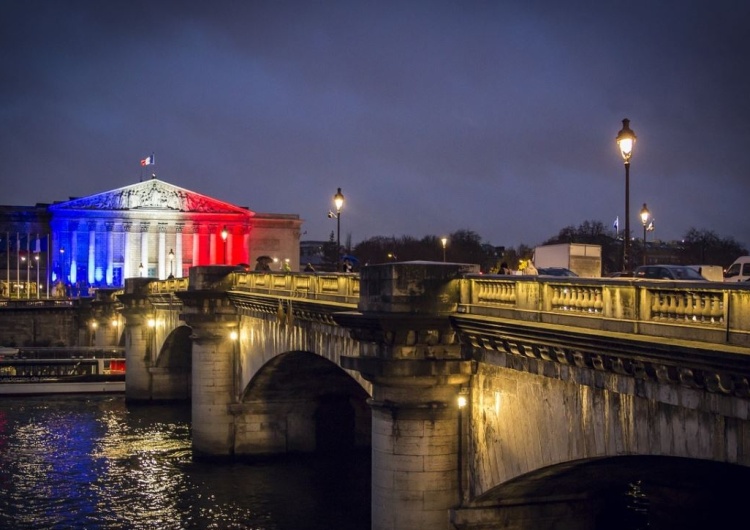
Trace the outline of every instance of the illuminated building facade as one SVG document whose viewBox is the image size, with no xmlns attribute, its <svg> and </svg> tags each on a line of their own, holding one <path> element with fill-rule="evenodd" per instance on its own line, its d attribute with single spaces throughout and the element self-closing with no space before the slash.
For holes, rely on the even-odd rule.
<svg viewBox="0 0 750 530">
<path fill-rule="evenodd" d="M 41 277 L 51 283 L 90 287 L 120 287 L 126 278 L 142 276 L 163 279 L 186 276 L 190 267 L 200 265 L 225 265 L 254 264 L 257 256 L 266 255 L 288 262 L 293 270 L 299 270 L 299 237 L 301 222 L 297 214 L 261 214 L 187 190 L 158 179 L 153 178 L 123 188 L 41 207 L 6 207 L 0 212 L 5 242 L 2 251 L 6 254 L 4 279 L 10 284 L 33 280 L 34 275 L 15 264 L 23 254 L 36 255 L 36 262 L 46 269 Z M 25 293 L 44 293 L 46 286 L 41 282 Z M 15 291 L 6 287 L 5 294 Z"/>
</svg>

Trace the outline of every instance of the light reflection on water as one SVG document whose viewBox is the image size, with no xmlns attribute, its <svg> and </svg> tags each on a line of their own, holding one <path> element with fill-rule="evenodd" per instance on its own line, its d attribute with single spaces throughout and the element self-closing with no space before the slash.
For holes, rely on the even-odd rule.
<svg viewBox="0 0 750 530">
<path fill-rule="evenodd" d="M 171 406 L 127 407 L 122 397 L 93 396 L 0 399 L 0 528 L 36 529 L 59 528 L 84 529 L 194 529 L 315 530 L 319 529 L 360 530 L 369 528 L 369 454 L 357 454 L 349 461 L 337 460 L 337 467 L 323 458 L 287 459 L 258 463 L 192 461 L 188 408 Z"/>
</svg>

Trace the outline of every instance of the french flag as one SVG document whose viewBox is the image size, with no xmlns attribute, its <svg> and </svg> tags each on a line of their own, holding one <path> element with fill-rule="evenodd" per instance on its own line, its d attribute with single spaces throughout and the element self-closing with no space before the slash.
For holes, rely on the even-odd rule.
<svg viewBox="0 0 750 530">
<path fill-rule="evenodd" d="M 141 160 L 141 166 L 146 166 L 155 164 L 154 163 L 154 156 L 152 153 L 152 155 Z"/>
</svg>

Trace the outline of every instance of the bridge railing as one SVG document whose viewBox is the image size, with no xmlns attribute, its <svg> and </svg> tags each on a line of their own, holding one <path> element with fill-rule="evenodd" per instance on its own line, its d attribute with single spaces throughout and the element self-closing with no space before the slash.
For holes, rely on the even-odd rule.
<svg viewBox="0 0 750 530">
<path fill-rule="evenodd" d="M 332 273 L 318 272 L 312 273 L 278 272 L 234 272 L 232 286 L 233 290 L 272 295 L 282 297 L 298 298 L 354 305 L 358 304 L 360 292 L 360 279 L 358 274 L 350 273 Z"/>
<path fill-rule="evenodd" d="M 187 290 L 189 285 L 189 277 L 184 277 L 182 278 L 173 278 L 162 280 L 151 281 L 148 285 L 148 290 L 149 294 L 173 293 L 174 292 Z"/>
<path fill-rule="evenodd" d="M 462 280 L 459 313 L 572 326 L 604 331 L 630 333 L 652 336 L 750 346 L 750 286 L 712 282 L 674 282 L 670 281 L 539 277 L 533 276 L 502 276 L 468 275 Z"/>
</svg>

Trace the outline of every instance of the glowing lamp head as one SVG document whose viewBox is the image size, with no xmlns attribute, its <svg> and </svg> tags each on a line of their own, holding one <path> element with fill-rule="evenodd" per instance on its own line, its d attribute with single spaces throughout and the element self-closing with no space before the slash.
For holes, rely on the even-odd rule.
<svg viewBox="0 0 750 530">
<path fill-rule="evenodd" d="M 640 215 L 642 222 L 643 225 L 646 226 L 648 222 L 650 216 L 650 212 L 647 208 L 646 202 L 645 204 L 644 202 L 642 210 L 640 211 Z"/>
<path fill-rule="evenodd" d="M 463 395 L 459 395 L 457 400 L 458 406 L 461 409 L 465 408 L 467 404 L 467 400 L 466 396 Z"/>
<path fill-rule="evenodd" d="M 633 131 L 629 127 L 629 119 L 622 119 L 623 127 L 618 133 L 616 140 L 621 152 L 621 154 L 626 164 L 628 164 L 631 157 L 634 145 L 636 140 L 636 136 Z"/>
<path fill-rule="evenodd" d="M 342 193 L 341 192 L 341 188 L 339 187 L 336 194 L 334 195 L 333 200 L 336 207 L 338 213 L 342 209 L 344 202 L 344 197 Z"/>
<path fill-rule="evenodd" d="M 238 335 L 237 331 L 234 330 L 230 332 L 230 338 L 232 341 L 236 341 L 238 339 Z"/>
</svg>

